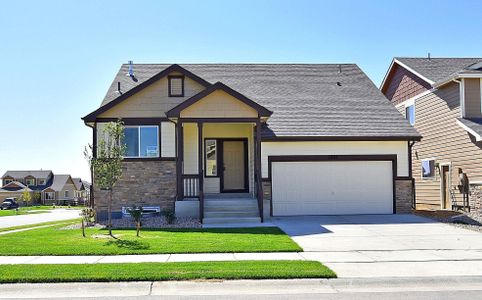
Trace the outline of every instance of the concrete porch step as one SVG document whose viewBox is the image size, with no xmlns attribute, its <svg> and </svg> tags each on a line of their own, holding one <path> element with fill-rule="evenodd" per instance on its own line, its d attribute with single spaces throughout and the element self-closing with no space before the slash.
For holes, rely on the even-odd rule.
<svg viewBox="0 0 482 300">
<path fill-rule="evenodd" d="M 254 213 L 258 212 L 258 207 L 256 206 L 205 206 L 204 209 L 205 212 L 254 212 Z"/>
<path fill-rule="evenodd" d="M 254 199 L 252 195 L 249 193 L 215 193 L 213 194 L 208 193 L 204 194 L 205 199 L 240 199 L 245 198 Z"/>
<path fill-rule="evenodd" d="M 228 200 L 222 199 L 224 200 L 207 200 L 205 199 L 204 203 L 205 207 L 219 207 L 223 206 L 227 207 L 228 206 L 235 207 L 240 206 L 244 207 L 248 207 L 252 206 L 257 207 L 257 201 L 254 199 L 244 199 Z"/>
<path fill-rule="evenodd" d="M 246 223 L 261 223 L 261 218 L 259 217 L 217 217 L 211 218 L 206 216 L 203 220 L 203 224 L 224 224 L 237 223 L 241 224 Z"/>
<path fill-rule="evenodd" d="M 259 213 L 256 211 L 205 211 L 204 214 L 205 218 L 234 218 L 253 217 L 258 217 Z"/>
</svg>

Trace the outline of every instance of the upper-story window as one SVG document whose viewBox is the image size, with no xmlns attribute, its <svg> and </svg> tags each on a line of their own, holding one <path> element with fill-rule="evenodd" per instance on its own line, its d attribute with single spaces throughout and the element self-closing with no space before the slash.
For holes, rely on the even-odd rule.
<svg viewBox="0 0 482 300">
<path fill-rule="evenodd" d="M 26 185 L 31 186 L 31 185 L 35 185 L 35 179 L 33 178 L 27 178 L 25 181 Z"/>
<path fill-rule="evenodd" d="M 184 77 L 182 76 L 169 76 L 168 79 L 168 83 L 169 97 L 184 97 Z"/>
<path fill-rule="evenodd" d="M 126 152 L 125 157 L 128 158 L 151 157 L 159 157 L 159 126 L 125 126 L 124 133 L 124 140 L 126 147 Z"/>
<path fill-rule="evenodd" d="M 415 105 L 413 104 L 409 105 L 408 104 L 405 108 L 405 114 L 406 118 L 412 126 L 415 124 Z"/>
<path fill-rule="evenodd" d="M 5 179 L 4 181 L 4 185 L 6 185 L 14 181 L 12 180 L 14 179 Z"/>
<path fill-rule="evenodd" d="M 428 159 L 423 159 L 422 162 L 422 178 L 427 179 L 436 177 L 435 176 L 435 160 L 432 158 Z"/>
<path fill-rule="evenodd" d="M 38 185 L 44 185 L 45 183 L 45 179 L 38 179 Z"/>
</svg>

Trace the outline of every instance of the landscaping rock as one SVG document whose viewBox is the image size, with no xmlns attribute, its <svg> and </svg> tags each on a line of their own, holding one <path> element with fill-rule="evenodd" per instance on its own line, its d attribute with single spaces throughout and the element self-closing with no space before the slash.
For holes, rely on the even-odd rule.
<svg viewBox="0 0 482 300">
<path fill-rule="evenodd" d="M 169 224 L 164 216 L 155 215 L 153 216 L 147 216 L 142 219 L 142 228 L 201 228 L 201 223 L 197 219 L 182 217 L 184 218 L 176 218 L 174 224 Z M 120 219 L 112 219 L 112 228 L 135 228 L 135 222 L 133 218 L 129 216 L 125 216 Z M 101 224 L 105 226 L 108 222 L 104 220 Z"/>
</svg>

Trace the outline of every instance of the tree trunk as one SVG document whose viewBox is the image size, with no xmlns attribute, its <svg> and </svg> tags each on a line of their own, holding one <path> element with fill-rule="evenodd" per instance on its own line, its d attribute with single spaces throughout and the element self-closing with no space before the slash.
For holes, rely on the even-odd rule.
<svg viewBox="0 0 482 300">
<path fill-rule="evenodd" d="M 113 237 L 112 232 L 112 189 L 110 189 L 109 192 L 108 210 L 108 223 L 109 235 Z"/>
<path fill-rule="evenodd" d="M 85 230 L 84 218 L 82 218 L 82 225 L 81 223 L 82 229 L 82 234 L 84 238 L 86 237 Z"/>
<path fill-rule="evenodd" d="M 137 237 L 139 237 L 140 229 L 140 222 L 137 222 L 136 225 L 137 232 L 136 233 Z"/>
</svg>

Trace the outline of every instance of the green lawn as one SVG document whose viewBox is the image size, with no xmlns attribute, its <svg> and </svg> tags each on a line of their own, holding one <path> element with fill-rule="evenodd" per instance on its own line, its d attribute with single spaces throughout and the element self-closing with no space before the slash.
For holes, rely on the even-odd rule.
<svg viewBox="0 0 482 300">
<path fill-rule="evenodd" d="M 182 280 L 205 279 L 276 279 L 299 278 L 335 278 L 336 274 L 330 269 L 318 262 L 312 261 L 231 261 L 227 262 L 193 262 L 171 263 L 142 263 L 120 264 L 83 264 L 39 265 L 3 265 L 0 269 L 0 283 L 37 282 L 75 282 L 138 281 Z"/>
<path fill-rule="evenodd" d="M 140 239 L 135 236 L 135 230 L 113 230 L 117 240 L 107 236 L 107 230 L 91 228 L 87 230 L 87 238 L 82 237 L 80 229 L 70 230 L 60 230 L 61 226 L 49 227 L 8 234 L 0 236 L 0 255 L 113 255 L 128 254 L 185 253 L 254 252 L 290 252 L 302 250 L 293 240 L 277 227 L 244 228 L 182 229 L 160 229 L 142 230 Z"/>
</svg>

